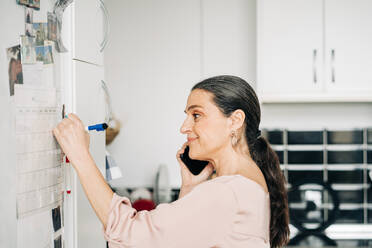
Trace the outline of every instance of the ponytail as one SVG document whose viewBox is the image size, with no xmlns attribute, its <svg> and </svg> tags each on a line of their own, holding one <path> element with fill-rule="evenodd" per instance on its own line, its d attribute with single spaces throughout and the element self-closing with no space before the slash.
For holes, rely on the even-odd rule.
<svg viewBox="0 0 372 248">
<path fill-rule="evenodd" d="M 254 141 L 249 147 L 252 158 L 259 167 L 264 175 L 270 196 L 270 208 L 271 212 L 270 223 L 270 248 L 278 248 L 287 244 L 289 240 L 289 218 L 287 192 L 285 185 L 285 178 L 280 168 L 278 157 L 264 137 L 261 136 Z"/>
</svg>

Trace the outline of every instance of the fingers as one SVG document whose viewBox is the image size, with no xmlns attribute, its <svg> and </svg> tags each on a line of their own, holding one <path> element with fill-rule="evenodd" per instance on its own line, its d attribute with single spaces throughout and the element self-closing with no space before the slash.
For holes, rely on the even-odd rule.
<svg viewBox="0 0 372 248">
<path fill-rule="evenodd" d="M 72 113 L 71 113 L 67 115 L 67 118 L 72 121 L 76 124 L 84 129 L 85 129 L 85 127 L 83 123 L 78 116 Z"/>
<path fill-rule="evenodd" d="M 67 115 L 68 118 L 75 122 L 81 122 L 81 121 L 78 116 L 72 113 L 71 113 Z"/>
<path fill-rule="evenodd" d="M 61 139 L 64 137 L 71 135 L 75 130 L 83 128 L 85 131 L 85 129 L 79 118 L 75 115 L 73 114 L 69 114 L 68 113 L 67 118 L 62 119 L 62 121 L 52 130 L 53 134 L 56 138 L 59 143 L 60 143 Z"/>
<path fill-rule="evenodd" d="M 178 151 L 177 150 L 176 159 L 177 159 L 179 163 L 183 163 L 180 156 L 182 155 L 180 154 L 183 154 L 188 143 L 186 141 Z"/>
<path fill-rule="evenodd" d="M 203 178 L 207 178 L 213 173 L 214 169 L 213 165 L 211 163 L 207 163 L 209 164 L 202 170 L 202 172 L 197 176 Z"/>
<path fill-rule="evenodd" d="M 52 131 L 53 135 L 57 138 L 57 141 L 59 136 L 60 136 L 60 132 L 56 126 Z"/>
<path fill-rule="evenodd" d="M 73 124 L 72 121 L 66 118 L 64 119 L 54 128 L 53 133 L 55 133 L 59 135 L 59 136 L 63 134 L 66 129 Z"/>
<path fill-rule="evenodd" d="M 188 143 L 186 141 L 178 151 L 176 157 L 177 160 L 180 166 L 181 173 L 183 184 L 187 184 L 189 183 L 185 181 L 189 181 L 189 179 L 193 176 L 192 174 L 184 163 L 181 158 L 181 154 L 183 154 Z"/>
</svg>

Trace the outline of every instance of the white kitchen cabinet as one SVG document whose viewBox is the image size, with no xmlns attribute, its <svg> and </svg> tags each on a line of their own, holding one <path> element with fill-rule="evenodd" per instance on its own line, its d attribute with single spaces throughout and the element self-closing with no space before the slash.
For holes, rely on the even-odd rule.
<svg viewBox="0 0 372 248">
<path fill-rule="evenodd" d="M 304 94 L 308 92 L 321 92 L 321 87 L 320 68 L 322 68 L 322 0 L 316 0 L 312 1 L 304 0 L 266 0 L 262 1 L 258 1 L 258 49 L 258 86 L 260 94 L 275 94 L 279 93 L 294 94 Z"/>
<path fill-rule="evenodd" d="M 73 71 L 73 93 L 74 97 L 73 103 L 75 112 L 84 123 L 86 125 L 101 123 L 105 121 L 105 104 L 104 93 L 101 84 L 103 77 L 103 67 L 98 66 L 78 61 L 72 61 Z M 76 180 L 76 215 L 75 213 L 76 233 L 75 241 L 78 247 L 94 247 L 101 248 L 106 247 L 106 243 L 103 237 L 102 225 L 99 220 L 89 202 L 80 183 Z M 105 132 L 90 131 L 90 151 L 98 168 L 105 178 Z"/>
<path fill-rule="evenodd" d="M 75 0 L 72 5 L 73 11 L 72 17 L 73 19 L 73 51 L 72 55 L 74 59 L 83 61 L 99 65 L 103 65 L 103 51 L 107 42 L 108 32 L 108 14 L 105 6 L 103 0 Z"/>
<path fill-rule="evenodd" d="M 339 101 L 372 101 L 372 71 L 367 68 L 372 68 L 372 33 L 369 26 L 372 21 L 372 1 L 364 0 L 353 1 L 349 0 L 283 0 L 279 1 L 273 0 L 263 0 L 257 2 L 257 45 L 258 49 L 257 62 L 257 78 L 258 94 L 262 102 L 309 102 L 316 101 L 328 102 Z"/>
<path fill-rule="evenodd" d="M 359 94 L 372 96 L 372 1 L 368 0 L 325 0 L 325 36 L 326 34 L 325 53 L 326 83 L 328 92 L 352 94 L 356 96 Z"/>
</svg>

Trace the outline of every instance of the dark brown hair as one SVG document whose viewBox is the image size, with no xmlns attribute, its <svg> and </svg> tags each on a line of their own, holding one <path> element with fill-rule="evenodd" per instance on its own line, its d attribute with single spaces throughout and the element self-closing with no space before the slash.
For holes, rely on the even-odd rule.
<svg viewBox="0 0 372 248">
<path fill-rule="evenodd" d="M 240 109 L 245 112 L 245 136 L 251 156 L 252 158 L 259 167 L 264 175 L 270 196 L 270 208 L 271 212 L 270 225 L 270 246 L 273 248 L 281 247 L 287 244 L 289 240 L 289 218 L 287 192 L 285 185 L 285 178 L 280 168 L 278 156 L 273 150 L 268 142 L 264 137 L 260 136 L 259 126 L 261 117 L 261 112 L 258 99 L 252 87 L 245 81 L 238 77 L 225 75 L 209 78 L 198 83 L 191 90 L 199 89 L 206 90 L 214 95 L 213 100 L 218 108 L 222 111 L 226 117 L 230 116 L 235 110 Z"/>
</svg>

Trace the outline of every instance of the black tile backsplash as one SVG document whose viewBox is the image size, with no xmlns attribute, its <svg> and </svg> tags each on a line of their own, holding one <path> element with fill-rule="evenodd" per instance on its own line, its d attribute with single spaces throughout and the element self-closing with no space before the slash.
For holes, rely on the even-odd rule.
<svg viewBox="0 0 372 248">
<path fill-rule="evenodd" d="M 323 132 L 321 131 L 289 131 L 288 134 L 288 144 L 323 144 Z"/>
<path fill-rule="evenodd" d="M 363 170 L 356 170 L 334 171 L 332 170 L 331 172 L 329 169 L 328 174 L 328 182 L 334 184 L 362 184 L 363 182 Z"/>
<path fill-rule="evenodd" d="M 359 190 L 347 190 L 349 191 L 343 190 L 337 190 L 335 191 L 339 199 L 340 203 L 363 203 L 364 199 L 364 193 L 363 189 Z"/>
<path fill-rule="evenodd" d="M 288 163 L 291 164 L 323 164 L 323 151 L 288 151 Z"/>
<path fill-rule="evenodd" d="M 368 164 L 372 164 L 372 150 L 368 150 L 367 153 L 367 162 Z"/>
<path fill-rule="evenodd" d="M 275 130 L 273 131 L 263 132 L 266 138 L 270 143 L 271 144 L 278 145 L 283 144 L 283 132 L 281 131 L 275 131 Z"/>
<path fill-rule="evenodd" d="M 350 210 L 339 210 L 339 212 L 337 216 L 336 221 L 335 223 L 346 224 L 352 224 L 352 223 L 356 224 L 360 224 L 364 223 L 364 213 L 363 209 L 354 209 Z"/>
<path fill-rule="evenodd" d="M 368 129 L 367 132 L 367 142 L 368 144 L 372 144 L 372 128 L 370 129 Z"/>
<path fill-rule="evenodd" d="M 280 162 L 283 166 L 286 177 L 291 185 L 304 182 L 315 182 L 322 181 L 331 185 L 339 198 L 341 208 L 336 218 L 336 223 L 341 224 L 372 224 L 372 180 L 364 174 L 372 169 L 372 126 L 367 129 L 333 130 L 287 130 L 281 129 L 266 130 L 266 134 L 270 143 L 274 145 L 281 145 L 277 151 Z M 308 217 L 316 215 L 308 215 L 308 210 L 295 209 L 296 207 L 289 208 L 292 215 L 294 214 L 304 222 L 311 223 L 316 223 L 316 220 Z M 296 194 L 290 191 L 289 204 L 293 206 L 300 206 L 304 201 L 304 191 L 298 191 Z M 336 241 L 340 244 L 345 244 L 349 242 L 365 242 L 362 240 L 344 240 L 342 241 Z M 321 201 L 330 200 L 330 196 L 324 198 L 323 193 Z M 327 216 L 322 213 L 319 217 L 319 221 Z M 369 147 L 361 146 L 367 143 Z M 285 157 L 287 164 L 283 163 Z M 367 156 L 363 157 L 365 151 Z M 369 205 L 363 204 L 367 201 Z M 364 208 L 369 208 L 366 212 Z M 369 187 L 367 190 L 363 187 Z M 302 149 L 300 145 L 304 145 Z"/>
<path fill-rule="evenodd" d="M 359 164 L 363 163 L 363 151 L 361 150 L 357 150 L 353 151 L 329 151 L 327 152 L 328 156 L 328 163 L 331 164 Z"/>
<path fill-rule="evenodd" d="M 283 160 L 284 154 L 284 152 L 282 151 L 275 151 L 278 156 L 280 164 L 283 164 L 284 162 L 284 158 Z"/>
<path fill-rule="evenodd" d="M 330 144 L 363 144 L 363 131 L 361 130 L 356 130 L 352 131 L 328 131 L 327 134 L 327 143 Z"/>
<path fill-rule="evenodd" d="M 288 181 L 290 184 L 297 183 L 301 181 L 305 181 L 305 180 L 309 181 L 314 180 L 323 180 L 323 171 L 317 171 L 299 170 L 289 170 L 288 173 Z"/>
</svg>

